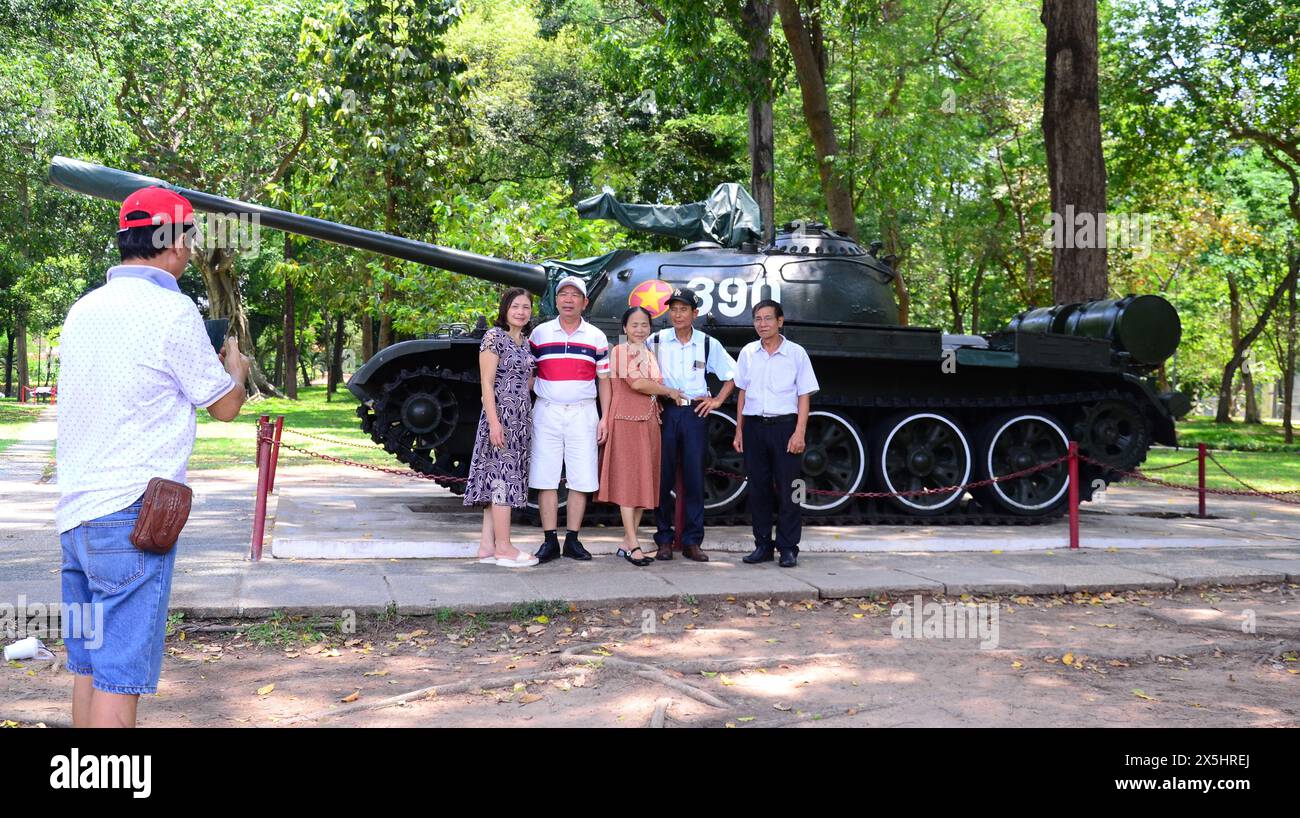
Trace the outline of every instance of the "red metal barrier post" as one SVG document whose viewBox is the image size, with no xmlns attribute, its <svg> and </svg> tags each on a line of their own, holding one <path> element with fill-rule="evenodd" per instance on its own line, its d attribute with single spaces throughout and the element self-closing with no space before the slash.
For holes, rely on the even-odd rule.
<svg viewBox="0 0 1300 818">
<path fill-rule="evenodd" d="M 250 554 L 252 561 L 260 561 L 262 553 L 265 524 L 270 465 L 269 417 L 264 415 L 259 418 L 257 425 L 257 436 L 258 446 L 257 451 L 258 477 Z"/>
<path fill-rule="evenodd" d="M 1076 441 L 1070 441 L 1068 452 L 1069 476 L 1069 496 L 1068 500 L 1069 510 L 1069 523 L 1070 549 L 1079 549 L 1079 491 L 1078 487 L 1079 473 L 1079 460 L 1078 445 Z"/>
<path fill-rule="evenodd" d="M 273 438 L 271 444 L 271 449 L 269 475 L 267 494 L 271 493 L 274 489 L 280 446 L 281 435 L 284 423 L 284 416 L 277 416 L 275 424 Z"/>
<path fill-rule="evenodd" d="M 1207 517 L 1206 508 L 1206 462 L 1207 448 L 1205 443 L 1198 443 L 1198 517 L 1203 518 Z"/>
</svg>

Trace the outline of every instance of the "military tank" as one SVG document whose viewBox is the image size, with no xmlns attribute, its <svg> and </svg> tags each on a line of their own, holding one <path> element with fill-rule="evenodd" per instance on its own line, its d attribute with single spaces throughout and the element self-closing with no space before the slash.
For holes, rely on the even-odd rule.
<svg viewBox="0 0 1300 818">
<path fill-rule="evenodd" d="M 1191 406 L 1180 392 L 1156 393 L 1151 376 L 1177 348 L 1182 328 L 1175 308 L 1157 295 L 1138 295 L 1035 309 L 1019 314 L 1000 332 L 963 336 L 899 323 L 892 258 L 814 221 L 785 223 L 770 243 L 761 242 L 757 207 L 739 185 L 721 185 L 707 201 L 676 207 L 622 204 L 608 191 L 578 204 L 581 215 L 678 238 L 684 246 L 672 252 L 613 251 L 597 258 L 536 264 L 492 258 L 176 187 L 151 178 L 59 157 L 51 164 L 50 181 L 72 190 L 119 201 L 133 190 L 152 183 L 176 189 L 202 211 L 255 217 L 262 225 L 525 289 L 541 297 L 542 314 L 553 312 L 554 285 L 563 275 L 580 274 L 589 284 L 588 320 L 615 340 L 628 305 L 646 306 L 658 327 L 666 326 L 667 297 L 677 286 L 694 290 L 701 300 L 698 325 L 734 353 L 755 337 L 749 308 L 767 297 L 782 303 L 786 335 L 807 348 L 822 387 L 813 400 L 802 464 L 806 516 L 837 523 L 1014 524 L 1047 520 L 1063 513 L 1069 481 L 1065 463 L 976 490 L 864 499 L 846 495 L 869 491 L 907 493 L 986 480 L 1057 460 L 1076 439 L 1083 454 L 1105 465 L 1082 464 L 1080 490 L 1084 499 L 1142 463 L 1152 443 L 1176 445 L 1175 423 Z M 480 406 L 477 349 L 485 324 L 449 326 L 428 337 L 396 343 L 374 354 L 348 381 L 364 432 L 402 462 L 458 493 L 468 472 Z M 748 486 L 741 458 L 731 447 L 735 424 L 734 401 L 711 415 L 705 496 L 706 518 L 712 523 L 744 521 Z"/>
</svg>

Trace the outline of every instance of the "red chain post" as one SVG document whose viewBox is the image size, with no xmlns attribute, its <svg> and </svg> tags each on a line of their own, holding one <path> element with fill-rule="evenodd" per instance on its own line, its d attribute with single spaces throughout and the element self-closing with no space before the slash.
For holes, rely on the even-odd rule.
<svg viewBox="0 0 1300 818">
<path fill-rule="evenodd" d="M 1206 444 L 1198 442 L 1198 517 L 1203 518 L 1207 517 L 1206 508 L 1206 461 L 1207 449 Z"/>
<path fill-rule="evenodd" d="M 258 480 L 253 523 L 252 540 L 250 546 L 250 556 L 253 561 L 260 561 L 262 554 L 265 525 L 270 463 L 269 417 L 262 414 L 257 423 L 257 450 Z"/>
<path fill-rule="evenodd" d="M 1078 486 L 1079 472 L 1079 462 L 1078 443 L 1070 440 L 1068 449 L 1069 493 L 1068 503 L 1069 509 L 1069 525 L 1070 549 L 1079 549 L 1079 490 Z"/>
<path fill-rule="evenodd" d="M 273 439 L 271 445 L 271 450 L 269 474 L 267 493 L 273 492 L 278 462 L 278 456 L 280 448 L 280 443 L 284 422 L 284 416 L 277 416 L 275 424 Z"/>
</svg>

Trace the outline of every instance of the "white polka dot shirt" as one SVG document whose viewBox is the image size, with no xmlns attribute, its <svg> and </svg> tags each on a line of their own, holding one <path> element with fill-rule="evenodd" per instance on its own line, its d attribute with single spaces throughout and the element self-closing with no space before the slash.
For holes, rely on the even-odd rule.
<svg viewBox="0 0 1300 818">
<path fill-rule="evenodd" d="M 183 482 L 195 439 L 196 407 L 206 408 L 235 386 L 214 351 L 197 308 L 188 297 L 141 278 L 118 277 L 80 299 L 69 311 L 61 336 L 58 393 L 57 477 L 60 493 L 55 520 L 59 533 L 129 506 L 141 496 L 153 476 Z"/>
</svg>

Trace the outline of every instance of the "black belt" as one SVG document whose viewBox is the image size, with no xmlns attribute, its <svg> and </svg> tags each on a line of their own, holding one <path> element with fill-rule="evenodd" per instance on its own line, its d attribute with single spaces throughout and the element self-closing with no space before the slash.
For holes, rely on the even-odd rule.
<svg viewBox="0 0 1300 818">
<path fill-rule="evenodd" d="M 696 399 L 692 399 L 688 404 L 684 405 L 679 404 L 667 397 L 660 397 L 660 405 L 669 409 L 684 409 L 693 411 L 696 407 Z"/>
<path fill-rule="evenodd" d="M 745 416 L 745 422 L 755 422 L 763 424 L 776 424 L 797 420 L 797 414 L 786 414 L 778 416 Z"/>
</svg>

